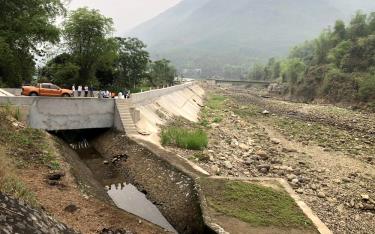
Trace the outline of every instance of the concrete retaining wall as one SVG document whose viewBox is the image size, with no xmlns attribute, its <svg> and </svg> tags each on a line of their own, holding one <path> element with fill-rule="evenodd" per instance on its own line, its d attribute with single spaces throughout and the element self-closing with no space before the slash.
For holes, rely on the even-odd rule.
<svg viewBox="0 0 375 234">
<path fill-rule="evenodd" d="M 43 97 L 28 97 L 17 96 L 13 97 L 0 97 L 0 105 L 5 105 L 9 104 L 20 108 L 29 127 L 48 130 L 70 130 L 79 129 L 102 128 L 110 128 L 114 127 L 118 129 L 120 119 L 119 119 L 114 99 L 82 98 Z M 129 100 L 123 100 L 129 102 L 129 106 L 135 107 L 148 104 L 159 98 L 170 95 L 172 93 L 181 92 L 185 89 L 193 86 L 193 83 L 186 83 L 186 84 L 155 90 L 153 90 L 141 93 L 133 94 Z M 169 100 L 173 103 L 175 101 Z"/>
<path fill-rule="evenodd" d="M 132 94 L 130 100 L 131 100 L 133 104 L 146 104 L 151 103 L 156 99 L 162 96 L 167 95 L 174 92 L 182 90 L 193 85 L 192 81 L 191 83 L 182 84 L 182 85 L 173 86 L 161 89 L 147 91 L 145 92 Z"/>
<path fill-rule="evenodd" d="M 33 128 L 49 130 L 68 130 L 79 129 L 102 128 L 112 128 L 114 121 L 115 104 L 114 99 L 81 98 L 65 98 L 43 97 L 0 97 L 0 105 L 5 105 L 9 104 L 20 107 L 25 115 L 26 121 L 29 127 Z"/>
</svg>

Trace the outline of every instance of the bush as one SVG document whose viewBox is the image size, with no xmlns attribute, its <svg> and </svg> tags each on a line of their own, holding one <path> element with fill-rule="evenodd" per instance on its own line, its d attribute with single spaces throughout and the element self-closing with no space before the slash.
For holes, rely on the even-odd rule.
<svg viewBox="0 0 375 234">
<path fill-rule="evenodd" d="M 186 149 L 197 150 L 201 150 L 208 146 L 208 139 L 207 135 L 204 131 L 199 129 L 197 130 L 190 130 L 183 128 L 171 127 L 166 129 L 161 132 L 161 141 L 162 145 L 174 145 L 180 148 Z"/>
<path fill-rule="evenodd" d="M 375 76 L 371 76 L 364 79 L 364 80 L 360 82 L 359 87 L 359 96 L 362 101 L 367 101 L 374 100 L 375 98 Z"/>
</svg>

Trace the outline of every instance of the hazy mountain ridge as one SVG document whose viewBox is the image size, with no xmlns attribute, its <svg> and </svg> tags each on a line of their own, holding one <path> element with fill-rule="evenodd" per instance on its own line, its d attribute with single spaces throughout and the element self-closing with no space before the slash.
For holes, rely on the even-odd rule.
<svg viewBox="0 0 375 234">
<path fill-rule="evenodd" d="M 240 0 L 233 1 L 225 0 L 185 0 L 155 18 L 131 31 L 129 35 L 136 36 L 145 41 L 154 57 L 168 57 L 180 67 L 202 67 L 216 63 L 220 65 L 229 64 L 234 65 L 249 64 L 268 57 L 285 55 L 291 47 L 306 40 L 316 37 L 322 29 L 334 23 L 336 19 L 343 18 L 347 19 L 356 12 L 353 8 L 366 9 L 372 6 L 375 10 L 375 1 L 369 1 L 365 0 L 360 2 L 353 0 L 342 2 L 342 0 Z"/>
</svg>

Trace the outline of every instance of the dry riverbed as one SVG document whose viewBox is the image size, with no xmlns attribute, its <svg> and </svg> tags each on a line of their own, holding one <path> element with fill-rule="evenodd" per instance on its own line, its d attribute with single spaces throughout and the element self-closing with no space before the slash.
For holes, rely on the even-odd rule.
<svg viewBox="0 0 375 234">
<path fill-rule="evenodd" d="M 228 90 L 217 89 L 211 91 L 205 106 L 202 111 L 200 125 L 208 132 L 209 142 L 207 149 L 200 151 L 183 150 L 169 147 L 169 149 L 193 161 L 213 175 L 243 177 L 281 177 L 286 179 L 295 190 L 331 230 L 335 233 L 375 233 L 375 169 L 374 165 L 375 143 L 374 128 L 375 118 L 374 114 L 366 114 L 330 106 L 324 106 L 293 103 L 261 98 L 251 94 Z"/>
</svg>

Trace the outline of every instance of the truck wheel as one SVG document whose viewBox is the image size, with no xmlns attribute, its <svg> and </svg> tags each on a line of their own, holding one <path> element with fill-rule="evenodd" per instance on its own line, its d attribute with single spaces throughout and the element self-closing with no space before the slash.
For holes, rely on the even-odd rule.
<svg viewBox="0 0 375 234">
<path fill-rule="evenodd" d="M 29 96 L 38 96 L 38 94 L 34 92 L 29 94 L 31 95 Z"/>
<path fill-rule="evenodd" d="M 62 95 L 62 97 L 72 97 L 70 95 L 65 93 L 65 94 Z"/>
</svg>

